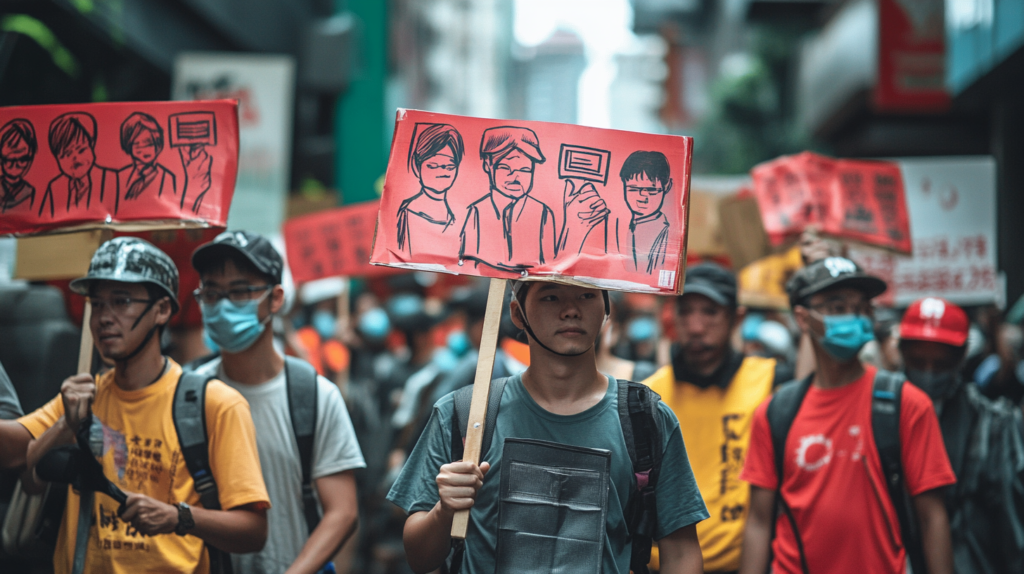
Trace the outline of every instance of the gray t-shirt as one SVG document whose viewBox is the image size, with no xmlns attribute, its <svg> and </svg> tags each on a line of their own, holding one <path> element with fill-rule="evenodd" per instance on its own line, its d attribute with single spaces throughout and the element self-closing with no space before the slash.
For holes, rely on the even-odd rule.
<svg viewBox="0 0 1024 574">
<path fill-rule="evenodd" d="M 219 358 L 196 369 L 202 374 L 216 377 L 240 392 L 249 404 L 255 428 L 260 464 L 271 503 L 268 513 L 268 539 L 262 551 L 256 553 L 232 555 L 234 571 L 259 574 L 281 574 L 294 562 L 308 538 L 301 493 L 301 466 L 297 443 L 292 429 L 284 370 L 271 380 L 259 385 L 248 385 L 233 381 L 224 375 Z M 345 404 L 338 387 L 323 377 L 318 377 L 317 414 L 311 475 L 314 479 L 365 466 Z"/>
<path fill-rule="evenodd" d="M 21 407 L 19 399 L 11 381 L 1 363 L 0 365 L 0 419 L 16 419 L 24 414 Z"/>
<path fill-rule="evenodd" d="M 629 573 L 630 548 L 624 511 L 630 495 L 636 491 L 636 484 L 618 416 L 616 379 L 609 377 L 608 392 L 599 403 L 583 412 L 567 416 L 550 413 L 536 403 L 522 384 L 521 375 L 511 377 L 504 391 L 491 445 L 484 459 L 492 464 L 471 511 L 463 571 L 469 574 L 494 573 L 498 522 L 498 504 L 502 453 L 505 438 L 536 439 L 570 445 L 610 450 L 612 454 L 612 464 L 602 570 L 606 574 Z M 677 419 L 665 403 L 660 403 L 659 412 L 665 433 L 663 437 L 663 461 L 657 488 L 657 539 L 709 517 L 691 470 Z M 436 479 L 440 466 L 451 462 L 451 420 L 454 396 L 450 393 L 435 404 L 429 423 L 388 496 L 389 500 L 410 513 L 430 510 L 439 500 Z"/>
</svg>

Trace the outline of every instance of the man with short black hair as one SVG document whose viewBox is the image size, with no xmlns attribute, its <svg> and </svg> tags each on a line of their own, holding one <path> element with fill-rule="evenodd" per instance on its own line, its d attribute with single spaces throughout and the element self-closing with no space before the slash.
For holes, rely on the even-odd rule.
<svg viewBox="0 0 1024 574">
<path fill-rule="evenodd" d="M 134 237 L 119 237 L 102 244 L 93 257 L 87 275 L 70 283 L 72 291 L 89 297 L 92 310 L 89 326 L 99 354 L 115 363 L 113 369 L 95 378 L 86 372 L 65 379 L 59 396 L 34 412 L 17 420 L 32 438 L 26 455 L 30 471 L 54 447 L 82 441 L 81 433 L 85 433 L 92 449 L 81 454 L 98 458 L 105 478 L 129 494 L 123 508 L 105 493 L 69 488 L 53 566 L 57 574 L 153 572 L 209 573 L 214 559 L 208 552 L 211 546 L 225 552 L 256 552 L 267 539 L 266 508 L 270 507 L 256 452 L 256 437 L 248 405 L 241 395 L 216 379 L 206 383 L 201 397 L 195 394 L 189 402 L 202 401 L 203 409 L 191 425 L 205 428 L 210 473 L 216 486 L 212 491 L 196 485 L 203 477 L 194 477 L 179 430 L 177 391 L 183 379 L 181 366 L 161 353 L 158 335 L 178 309 L 178 272 L 171 258 L 154 246 Z"/>
<path fill-rule="evenodd" d="M 776 381 L 776 360 L 743 355 L 732 348 L 730 337 L 743 318 L 745 310 L 738 306 L 736 277 L 733 273 L 714 263 L 702 263 L 687 269 L 683 293 L 676 301 L 676 343 L 671 363 L 643 382 L 660 395 L 679 420 L 697 482 L 711 517 L 697 526 L 706 572 L 735 572 L 739 566 L 743 529 L 750 499 L 750 486 L 739 479 L 750 438 L 750 429 L 754 410 L 771 392 Z M 652 567 L 659 568 L 657 552 L 652 554 Z"/>
<path fill-rule="evenodd" d="M 668 219 L 661 209 L 667 195 L 671 192 L 673 184 L 667 159 L 663 153 L 651 151 L 636 151 L 629 155 L 624 162 L 619 174 L 623 187 L 624 200 L 632 213 L 629 221 L 616 221 L 616 235 L 619 253 L 630 258 L 630 270 L 651 274 L 664 265 L 668 246 L 669 230 Z"/>
<path fill-rule="evenodd" d="M 695 574 L 702 571 L 699 545 L 694 525 L 708 516 L 691 471 L 676 418 L 661 401 L 635 413 L 633 395 L 658 399 L 645 387 L 600 374 L 596 368 L 595 344 L 609 309 L 601 290 L 548 282 L 514 284 L 511 310 L 514 323 L 528 334 L 532 361 L 525 373 L 491 383 L 498 411 L 490 414 L 490 440 L 485 441 L 481 465 L 461 460 L 458 434 L 469 419 L 454 420 L 466 395 L 450 394 L 436 404 L 430 421 L 388 497 L 410 514 L 403 530 L 407 559 L 415 572 L 431 572 L 442 565 L 449 553 L 453 517 L 458 510 L 471 510 L 461 569 L 467 574 L 519 572 L 599 572 L 612 573 L 645 572 L 648 555 L 634 545 L 647 536 L 660 541 L 662 572 Z M 658 470 L 637 471 L 630 453 L 638 450 L 632 439 L 642 433 L 653 441 L 642 446 L 661 460 Z M 630 440 L 624 436 L 622 397 L 629 398 L 627 420 L 644 419 L 630 424 Z M 631 519 L 642 509 L 649 522 L 639 526 Z"/>
<path fill-rule="evenodd" d="M 857 352 L 873 338 L 871 301 L 888 287 L 882 280 L 865 273 L 853 261 L 840 257 L 827 257 L 799 270 L 786 285 L 794 317 L 813 345 L 818 371 L 802 380 L 783 385 L 755 411 L 749 449 L 741 479 L 752 484 L 750 511 L 745 530 L 740 573 L 762 574 L 770 567 L 776 573 L 810 572 L 903 574 L 910 558 L 916 572 L 952 573 L 949 524 L 940 489 L 955 483 L 932 406 L 927 395 L 898 376 L 861 363 Z"/>
<path fill-rule="evenodd" d="M 219 378 L 247 398 L 251 409 L 262 471 L 273 506 L 268 513 L 268 524 L 274 534 L 260 552 L 231 557 L 237 573 L 317 573 L 327 564 L 356 529 L 358 511 L 354 470 L 365 466 L 348 413 L 338 387 L 317 373 L 311 365 L 292 357 L 284 358 L 274 347 L 272 330 L 265 327 L 285 304 L 282 282 L 283 260 L 271 243 L 260 234 L 229 230 L 196 250 L 191 261 L 200 276 L 200 286 L 195 292 L 209 336 L 221 348 L 221 356 L 197 368 L 198 373 Z M 309 434 L 301 435 L 303 422 Z"/>
<path fill-rule="evenodd" d="M 946 508 L 949 514 L 955 570 L 960 574 L 999 572 L 1024 572 L 1024 521 L 1024 495 L 1024 427 L 1021 410 L 1004 398 L 994 401 L 983 396 L 973 382 L 964 381 L 960 373 L 964 362 L 970 323 L 964 310 L 947 300 L 930 297 L 911 303 L 899 325 L 899 348 L 906 366 L 907 379 L 929 395 L 935 406 L 946 449 L 958 483 L 945 491 Z"/>
</svg>

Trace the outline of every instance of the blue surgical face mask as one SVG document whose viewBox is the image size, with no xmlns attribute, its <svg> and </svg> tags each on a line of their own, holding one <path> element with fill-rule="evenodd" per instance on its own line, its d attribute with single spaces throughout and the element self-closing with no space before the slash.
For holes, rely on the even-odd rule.
<svg viewBox="0 0 1024 574">
<path fill-rule="evenodd" d="M 238 353 L 251 347 L 264 331 L 266 324 L 272 319 L 272 314 L 261 321 L 258 317 L 258 306 L 269 294 L 269 290 L 264 296 L 241 304 L 236 304 L 225 298 L 212 305 L 201 303 L 204 326 L 211 340 L 222 350 L 229 353 Z"/>
<path fill-rule="evenodd" d="M 855 357 L 863 346 L 868 342 L 874 339 L 873 326 L 868 316 L 849 314 L 845 315 L 824 316 L 822 320 L 825 327 L 825 335 L 818 339 L 823 348 L 832 356 L 842 361 L 846 361 Z"/>
<path fill-rule="evenodd" d="M 390 330 L 390 322 L 387 314 L 383 309 L 377 308 L 373 308 L 363 313 L 359 320 L 358 327 L 361 334 L 367 338 L 373 340 L 381 340 L 385 338 Z"/>
<path fill-rule="evenodd" d="M 464 331 L 458 330 L 450 332 L 447 338 L 447 347 L 458 357 L 464 356 L 463 355 L 470 350 L 470 340 Z"/>
<path fill-rule="evenodd" d="M 334 315 L 328 311 L 321 309 L 314 312 L 311 321 L 312 326 L 323 339 L 331 338 L 335 335 L 336 329 L 336 324 Z"/>
</svg>

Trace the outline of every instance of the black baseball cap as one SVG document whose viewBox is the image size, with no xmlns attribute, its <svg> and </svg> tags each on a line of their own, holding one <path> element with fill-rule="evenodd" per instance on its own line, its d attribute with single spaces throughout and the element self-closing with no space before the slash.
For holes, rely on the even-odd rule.
<svg viewBox="0 0 1024 574">
<path fill-rule="evenodd" d="M 281 284 L 284 264 L 282 257 L 266 237 L 257 233 L 242 231 L 227 231 L 220 234 L 211 242 L 200 246 L 193 254 L 191 259 L 193 267 L 198 270 L 208 268 L 213 261 L 226 257 L 230 254 L 239 254 L 254 265 L 257 270 L 268 276 L 277 284 Z"/>
<path fill-rule="evenodd" d="M 737 305 L 737 283 L 735 275 L 730 271 L 719 265 L 714 263 L 705 262 L 686 269 L 685 281 L 682 296 L 690 294 L 699 294 L 707 297 L 717 304 L 734 309 Z"/>
<path fill-rule="evenodd" d="M 785 285 L 792 306 L 796 306 L 810 296 L 826 290 L 838 288 L 852 288 L 861 291 L 870 300 L 886 291 L 887 286 L 886 282 L 875 276 L 868 274 L 852 260 L 842 257 L 828 257 L 812 263 L 798 270 Z"/>
</svg>

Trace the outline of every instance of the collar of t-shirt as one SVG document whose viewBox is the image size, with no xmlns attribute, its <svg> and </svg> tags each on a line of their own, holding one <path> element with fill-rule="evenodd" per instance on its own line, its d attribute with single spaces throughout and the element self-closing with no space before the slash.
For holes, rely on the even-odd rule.
<svg viewBox="0 0 1024 574">
<path fill-rule="evenodd" d="M 701 388 L 707 388 L 714 385 L 724 389 L 728 386 L 743 362 L 744 356 L 729 347 L 725 358 L 716 370 L 709 375 L 702 375 L 692 371 L 686 364 L 682 350 L 677 348 L 672 360 L 675 380 L 695 385 Z"/>
</svg>

